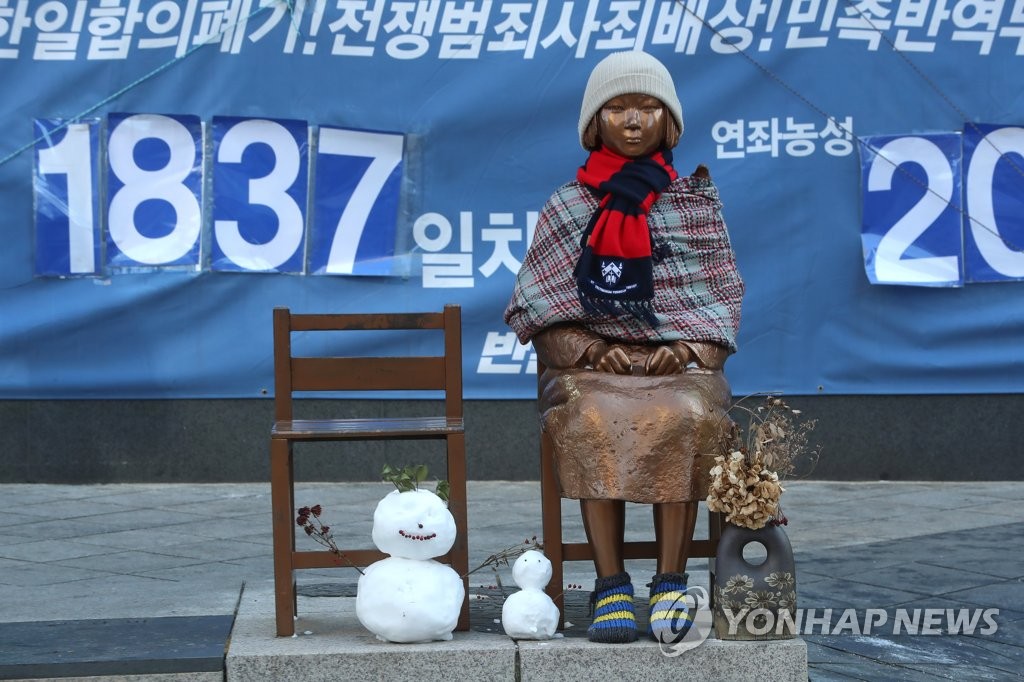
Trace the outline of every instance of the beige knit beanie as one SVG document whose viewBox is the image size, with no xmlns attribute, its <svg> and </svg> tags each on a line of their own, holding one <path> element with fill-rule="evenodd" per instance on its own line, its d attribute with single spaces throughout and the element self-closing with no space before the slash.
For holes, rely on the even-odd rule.
<svg viewBox="0 0 1024 682">
<path fill-rule="evenodd" d="M 668 108 L 676 122 L 681 135 L 683 131 L 682 107 L 677 95 L 671 75 L 663 64 L 651 55 L 640 51 L 629 51 L 609 54 L 595 66 L 588 80 L 583 99 L 578 128 L 581 144 L 585 129 L 594 116 L 608 100 L 621 95 L 635 93 L 656 97 Z"/>
</svg>

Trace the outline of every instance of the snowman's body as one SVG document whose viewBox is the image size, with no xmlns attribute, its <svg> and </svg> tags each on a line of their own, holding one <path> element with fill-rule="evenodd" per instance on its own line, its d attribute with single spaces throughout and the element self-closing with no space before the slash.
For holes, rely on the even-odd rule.
<svg viewBox="0 0 1024 682">
<path fill-rule="evenodd" d="M 550 561 L 541 553 L 533 550 L 522 553 L 513 566 L 513 579 L 522 590 L 511 595 L 506 599 L 502 609 L 502 625 L 506 634 L 515 639 L 548 639 L 554 636 L 557 630 L 560 615 L 557 607 L 543 589 L 551 579 L 552 569 Z"/>
<path fill-rule="evenodd" d="M 356 608 L 358 617 L 363 626 L 384 640 L 395 642 L 417 642 L 452 639 L 452 632 L 456 626 L 464 595 L 463 584 L 456 572 L 449 567 L 436 561 L 391 557 L 375 563 L 366 569 L 358 584 Z"/>
<path fill-rule="evenodd" d="M 375 511 L 372 535 L 377 548 L 391 556 L 368 567 L 358 581 L 356 613 L 362 625 L 384 641 L 409 643 L 452 639 L 465 595 L 462 579 L 448 566 L 432 559 L 449 551 L 456 540 L 454 519 L 441 499 L 429 491 L 415 490 L 400 493 L 395 490 L 381 500 Z"/>
</svg>

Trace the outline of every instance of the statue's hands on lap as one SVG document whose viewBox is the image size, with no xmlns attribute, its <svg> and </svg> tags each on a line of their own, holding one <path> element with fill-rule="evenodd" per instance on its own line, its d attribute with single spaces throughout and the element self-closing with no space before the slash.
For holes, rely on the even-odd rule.
<svg viewBox="0 0 1024 682">
<path fill-rule="evenodd" d="M 632 362 L 625 349 L 618 345 L 608 344 L 602 341 L 598 341 L 591 345 L 587 350 L 585 358 L 588 365 L 599 371 L 628 375 L 632 373 Z"/>
<path fill-rule="evenodd" d="M 649 376 L 657 376 L 673 374 L 683 372 L 689 361 L 688 352 L 684 346 L 674 346 L 662 345 L 656 347 L 648 357 L 645 363 L 645 373 Z"/>
<path fill-rule="evenodd" d="M 660 376 L 681 373 L 691 361 L 695 359 L 689 349 L 684 344 L 671 344 L 652 346 L 650 352 L 642 364 L 642 372 L 637 372 L 640 368 L 624 347 L 602 341 L 596 341 L 588 347 L 584 356 L 584 363 L 595 370 L 623 375 L 638 374 L 649 376 Z"/>
</svg>

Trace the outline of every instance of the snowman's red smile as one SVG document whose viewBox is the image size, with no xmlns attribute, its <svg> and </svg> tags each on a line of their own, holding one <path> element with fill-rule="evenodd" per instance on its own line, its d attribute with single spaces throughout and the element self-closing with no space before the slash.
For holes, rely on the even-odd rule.
<svg viewBox="0 0 1024 682">
<path fill-rule="evenodd" d="M 417 540 L 422 541 L 435 539 L 437 535 L 436 533 L 422 534 L 417 534 L 408 532 L 400 529 L 398 532 L 401 537 L 412 540 Z"/>
</svg>

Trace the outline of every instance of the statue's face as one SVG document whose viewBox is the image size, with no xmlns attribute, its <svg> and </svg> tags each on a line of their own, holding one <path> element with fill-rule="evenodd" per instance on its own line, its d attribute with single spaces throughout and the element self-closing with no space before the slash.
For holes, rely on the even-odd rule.
<svg viewBox="0 0 1024 682">
<path fill-rule="evenodd" d="M 611 150 L 623 156 L 634 158 L 645 156 L 659 149 L 664 142 L 666 131 L 666 111 L 661 101 L 654 97 L 642 94 L 626 94 L 611 99 L 600 109 L 598 116 L 598 133 L 602 142 Z"/>
</svg>

